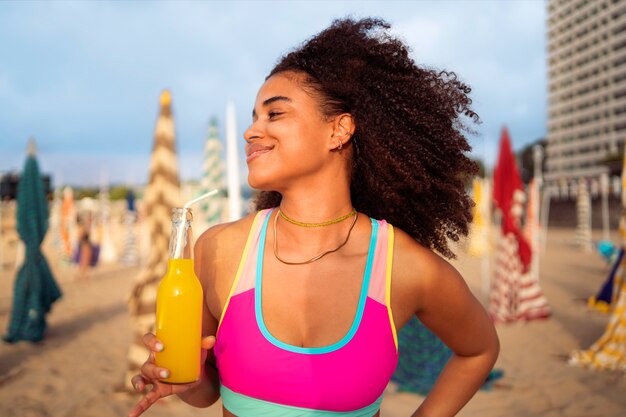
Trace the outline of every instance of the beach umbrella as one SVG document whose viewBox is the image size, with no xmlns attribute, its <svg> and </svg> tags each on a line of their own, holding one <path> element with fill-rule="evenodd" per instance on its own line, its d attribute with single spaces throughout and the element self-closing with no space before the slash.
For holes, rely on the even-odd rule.
<svg viewBox="0 0 626 417">
<path fill-rule="evenodd" d="M 108 185 L 106 180 L 103 180 L 100 188 L 100 238 L 100 248 L 99 259 L 105 263 L 113 263 L 117 261 L 117 255 L 111 234 L 112 223 L 111 220 L 111 205 Z"/>
<path fill-rule="evenodd" d="M 135 230 L 136 220 L 136 212 L 132 211 L 126 211 L 123 218 L 124 230 L 125 230 L 123 243 L 122 244 L 122 252 L 120 258 L 120 262 L 125 265 L 137 265 L 139 262 L 139 255 L 137 241 L 137 235 Z"/>
<path fill-rule="evenodd" d="M 217 121 L 214 117 L 210 124 L 204 150 L 203 176 L 201 182 L 201 194 L 204 194 L 214 189 L 222 190 L 224 186 L 223 176 L 224 172 L 222 157 L 223 146 L 218 136 Z M 210 203 L 202 203 L 200 207 L 201 217 L 205 221 L 205 226 L 211 226 L 220 222 L 222 218 L 222 198 L 214 198 Z"/>
<path fill-rule="evenodd" d="M 400 331 L 398 335 L 399 360 L 391 380 L 396 384 L 398 391 L 411 392 L 426 395 L 430 392 L 434 384 L 453 353 L 442 341 L 416 318 L 412 317 L 409 321 Z M 502 377 L 504 373 L 499 369 L 493 369 L 481 387 L 484 391 L 490 389 L 496 381 Z"/>
<path fill-rule="evenodd" d="M 532 253 L 531 266 L 532 272 L 535 276 L 539 277 L 539 251 L 540 241 L 539 237 L 540 233 L 539 210 L 539 200 L 541 179 L 535 177 L 530 182 L 528 186 L 528 196 L 529 194 L 526 213 L 526 221 L 524 229 L 524 235 L 531 246 Z"/>
<path fill-rule="evenodd" d="M 626 244 L 626 217 L 622 215 L 619 225 L 619 234 L 621 241 L 619 247 L 620 248 L 613 252 L 617 252 L 617 256 L 613 263 L 611 270 L 607 278 L 596 295 L 592 296 L 588 299 L 588 306 L 602 312 L 610 312 L 610 306 L 616 302 L 619 295 L 619 290 L 626 279 L 626 275 L 623 270 L 622 263 L 624 260 L 624 255 Z M 621 185 L 622 186 L 621 199 L 623 210 L 626 209 L 626 154 L 625 152 L 622 172 Z M 603 173 L 602 181 L 606 188 L 603 192 L 608 193 L 608 177 Z"/>
<path fill-rule="evenodd" d="M 468 251 L 471 256 L 481 257 L 481 288 L 483 297 L 488 297 L 489 293 L 489 289 L 491 256 L 491 242 L 490 238 L 491 226 L 489 221 L 491 208 L 490 205 L 490 184 L 488 179 L 475 178 L 473 185 L 473 195 L 474 201 L 473 214 Z"/>
<path fill-rule="evenodd" d="M 569 364 L 586 367 L 597 370 L 619 370 L 626 371 L 626 281 L 624 277 L 626 274 L 626 267 L 623 256 L 615 276 L 621 278 L 618 280 L 619 286 L 615 292 L 615 301 L 611 307 L 611 315 L 607 326 L 601 337 L 586 350 L 578 350 L 570 353 Z"/>
<path fill-rule="evenodd" d="M 486 201 L 482 179 L 478 178 L 475 178 L 472 185 L 474 205 L 472 210 L 473 218 L 471 228 L 468 251 L 471 256 L 479 257 L 484 255 L 487 250 L 486 230 L 487 226 L 485 219 L 486 218 L 484 209 Z"/>
<path fill-rule="evenodd" d="M 522 184 L 513 153 L 507 128 L 502 129 L 498 159 L 494 172 L 493 187 L 493 194 L 494 202 L 501 215 L 501 234 L 496 245 L 494 277 L 491 281 L 491 287 L 488 310 L 495 322 L 510 322 L 520 320 L 529 320 L 548 317 L 551 312 L 539 285 L 538 276 L 534 275 L 530 267 L 532 256 L 531 246 L 522 232 L 520 222 L 523 212 L 523 205 L 525 198 L 522 188 Z"/>
<path fill-rule="evenodd" d="M 596 295 L 592 296 L 588 299 L 588 306 L 601 312 L 608 313 L 611 305 L 615 300 L 614 296 L 618 294 L 618 292 L 614 291 L 615 287 L 619 288 L 621 282 L 624 278 L 624 274 L 618 275 L 618 271 L 620 271 L 624 255 L 624 248 L 622 247 L 617 251 L 617 255 L 607 278 Z"/>
<path fill-rule="evenodd" d="M 136 228 L 137 214 L 135 202 L 135 195 L 132 189 L 128 189 L 126 197 L 126 210 L 124 214 L 123 221 L 125 233 L 122 247 L 123 247 L 120 258 L 121 263 L 125 265 L 137 265 L 139 262 L 139 252 L 138 250 Z"/>
<path fill-rule="evenodd" d="M 73 254 L 74 242 L 76 230 L 76 211 L 74 205 L 73 189 L 68 186 L 63 189 L 63 201 L 61 207 L 61 213 L 60 230 L 63 243 L 63 254 L 66 260 L 71 260 Z"/>
<path fill-rule="evenodd" d="M 420 322 L 417 318 L 413 317 L 400 331 L 398 335 L 398 347 L 400 353 L 397 366 L 391 380 L 396 383 L 400 391 L 414 392 L 423 395 L 428 394 L 445 365 L 452 355 L 452 351 L 433 333 Z"/>
<path fill-rule="evenodd" d="M 11 316 L 7 333 L 3 338 L 8 342 L 16 342 L 22 340 L 36 342 L 43 339 L 46 326 L 46 316 L 55 301 L 61 297 L 61 292 L 56 283 L 40 247 L 48 228 L 49 215 L 47 198 L 35 155 L 36 151 L 34 141 L 30 140 L 28 154 L 18 186 L 17 197 L 16 227 L 19 235 L 25 246 L 25 256 L 24 261 L 17 274 L 15 281 Z"/>
<path fill-rule="evenodd" d="M 171 209 L 180 205 L 180 185 L 175 143 L 174 121 L 171 106 L 171 95 L 166 89 L 160 96 L 160 113 L 156 123 L 153 148 L 151 157 L 149 181 L 144 194 L 144 208 L 150 234 L 150 247 L 147 265 L 137 276 L 129 298 L 129 305 L 133 338 L 127 356 L 128 369 L 124 382 L 127 389 L 131 389 L 130 378 L 137 373 L 147 357 L 148 352 L 141 341 L 143 335 L 148 332 L 154 332 L 157 287 L 159 282 L 166 272 L 169 255 L 169 243 L 171 227 Z"/>
<path fill-rule="evenodd" d="M 607 241 L 610 239 L 610 227 L 609 204 L 608 200 L 609 190 L 609 179 L 607 173 L 601 173 L 600 180 L 598 186 L 601 195 L 602 207 L 602 217 L 603 235 L 603 239 Z"/>
<path fill-rule="evenodd" d="M 622 215 L 620 219 L 619 229 L 621 241 L 621 247 L 619 259 L 614 266 L 617 270 L 609 279 L 613 278 L 613 283 L 608 282 L 603 286 L 612 288 L 610 297 L 607 295 L 603 296 L 611 300 L 609 310 L 611 314 L 607 327 L 601 337 L 586 350 L 578 350 L 571 353 L 569 359 L 570 364 L 587 367 L 597 370 L 621 370 L 626 371 L 626 258 L 623 254 L 626 247 L 626 149 L 625 149 L 621 182 Z M 607 287 L 606 293 L 610 292 Z"/>
<path fill-rule="evenodd" d="M 591 219 L 591 202 L 586 181 L 581 177 L 578 182 L 577 201 L 576 205 L 577 211 L 577 226 L 575 234 L 575 243 L 586 252 L 590 252 L 592 248 Z"/>
<path fill-rule="evenodd" d="M 64 244 L 61 233 L 61 228 L 62 192 L 61 188 L 56 188 L 53 195 L 53 199 L 50 210 L 49 231 L 52 237 L 51 242 L 51 246 L 58 252 L 62 252 Z"/>
</svg>

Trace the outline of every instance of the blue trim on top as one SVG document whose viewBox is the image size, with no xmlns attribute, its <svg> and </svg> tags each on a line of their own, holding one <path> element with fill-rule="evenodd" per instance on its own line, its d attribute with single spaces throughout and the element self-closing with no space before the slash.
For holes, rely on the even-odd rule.
<svg viewBox="0 0 626 417">
<path fill-rule="evenodd" d="M 358 329 L 362 318 L 367 297 L 378 232 L 378 222 L 370 218 L 372 225 L 372 229 L 366 266 L 364 274 L 360 297 L 355 318 L 347 334 L 339 341 L 331 345 L 322 347 L 301 347 L 288 344 L 276 339 L 268 330 L 265 324 L 262 313 L 262 283 L 263 259 L 267 227 L 271 212 L 266 218 L 261 231 L 258 248 L 255 287 L 255 313 L 257 324 L 262 334 L 269 342 L 278 347 L 285 350 L 297 353 L 308 354 L 322 354 L 335 351 L 343 347 L 350 341 Z"/>
<path fill-rule="evenodd" d="M 371 404 L 358 410 L 348 411 L 333 411 L 319 410 L 285 405 L 258 399 L 235 392 L 231 390 L 222 384 L 220 387 L 220 392 L 224 408 L 239 417 L 274 417 L 278 416 L 283 417 L 372 417 L 379 411 L 383 398 L 383 393 Z"/>
</svg>

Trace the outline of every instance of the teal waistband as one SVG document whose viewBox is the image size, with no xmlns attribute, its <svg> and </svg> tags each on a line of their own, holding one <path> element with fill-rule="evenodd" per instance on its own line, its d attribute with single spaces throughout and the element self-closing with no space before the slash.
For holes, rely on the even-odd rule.
<svg viewBox="0 0 626 417">
<path fill-rule="evenodd" d="M 221 384 L 220 389 L 223 405 L 228 411 L 234 414 L 238 417 L 326 417 L 330 416 L 343 417 L 373 417 L 378 411 L 383 398 L 382 394 L 373 404 L 357 410 L 344 412 L 317 410 L 284 405 L 279 404 L 257 399 L 234 392 Z"/>
</svg>

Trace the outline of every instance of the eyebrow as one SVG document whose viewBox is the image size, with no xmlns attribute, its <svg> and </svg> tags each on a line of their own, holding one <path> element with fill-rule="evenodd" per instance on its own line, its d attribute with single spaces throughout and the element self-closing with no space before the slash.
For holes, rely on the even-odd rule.
<svg viewBox="0 0 626 417">
<path fill-rule="evenodd" d="M 264 107 L 278 101 L 292 102 L 292 101 L 289 97 L 283 96 L 273 96 L 263 101 L 262 106 Z M 256 112 L 253 108 L 252 115 L 254 117 L 256 116 Z"/>
</svg>

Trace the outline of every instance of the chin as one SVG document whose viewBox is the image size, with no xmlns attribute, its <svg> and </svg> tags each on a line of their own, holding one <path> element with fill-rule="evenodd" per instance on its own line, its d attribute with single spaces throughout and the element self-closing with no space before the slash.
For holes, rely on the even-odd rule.
<svg viewBox="0 0 626 417">
<path fill-rule="evenodd" d="M 249 173 L 248 178 L 248 183 L 250 187 L 256 190 L 263 191 L 272 191 L 275 189 L 271 185 L 271 181 L 264 175 L 253 175 Z"/>
</svg>

